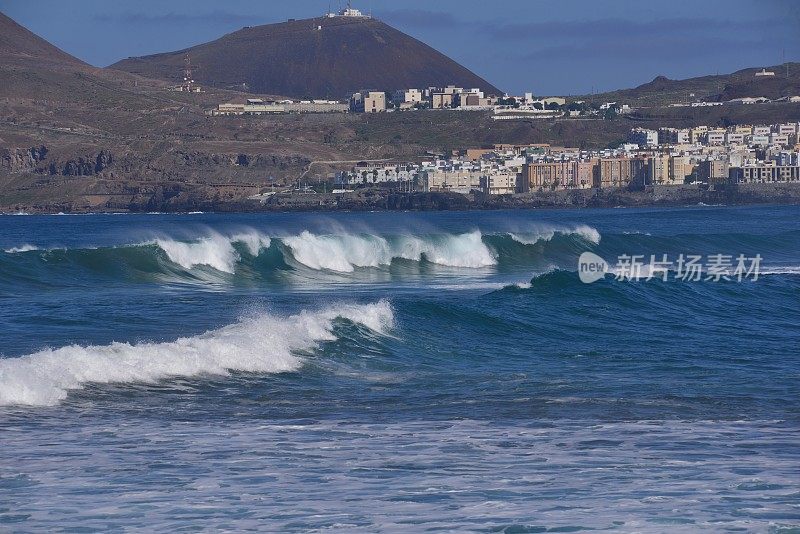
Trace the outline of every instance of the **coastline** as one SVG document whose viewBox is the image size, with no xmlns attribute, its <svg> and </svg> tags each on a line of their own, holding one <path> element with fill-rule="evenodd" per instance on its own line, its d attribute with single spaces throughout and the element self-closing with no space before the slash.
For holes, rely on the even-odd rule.
<svg viewBox="0 0 800 534">
<path fill-rule="evenodd" d="M 709 187 L 704 185 L 652 186 L 642 190 L 632 190 L 621 188 L 543 191 L 512 195 L 489 196 L 448 192 L 423 192 L 401 193 L 390 189 L 366 188 L 343 194 L 296 194 L 278 193 L 262 201 L 248 199 L 223 201 L 190 194 L 171 197 L 160 202 L 117 201 L 91 205 L 75 205 L 71 203 L 23 204 L 0 207 L 0 215 L 35 214 L 126 214 L 165 213 L 188 214 L 201 212 L 236 213 L 406 211 L 451 211 L 529 209 L 570 209 L 672 207 L 702 206 L 779 205 L 800 204 L 800 183 L 725 184 Z"/>
</svg>

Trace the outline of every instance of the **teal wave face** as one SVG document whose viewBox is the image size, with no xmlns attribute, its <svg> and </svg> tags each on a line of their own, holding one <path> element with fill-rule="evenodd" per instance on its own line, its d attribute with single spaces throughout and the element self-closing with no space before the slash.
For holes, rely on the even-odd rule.
<svg viewBox="0 0 800 534">
<path fill-rule="evenodd" d="M 793 251 L 800 249 L 800 231 L 787 231 L 768 236 L 741 233 L 719 234 L 684 234 L 673 236 L 655 236 L 637 233 L 609 233 L 603 236 L 591 226 L 578 226 L 540 229 L 526 232 L 467 232 L 459 234 L 432 233 L 416 234 L 317 234 L 307 231 L 291 236 L 269 236 L 255 231 L 227 236 L 214 233 L 182 240 L 164 237 L 133 244 L 92 248 L 39 249 L 23 245 L 0 252 L 0 284 L 22 283 L 43 286 L 85 282 L 91 278 L 135 282 L 208 283 L 212 284 L 240 282 L 290 283 L 289 273 L 300 273 L 302 280 L 331 279 L 365 282 L 374 279 L 386 281 L 412 273 L 423 279 L 438 272 L 539 273 L 556 269 L 571 271 L 577 269 L 577 259 L 583 251 L 592 251 L 613 263 L 617 256 L 627 254 L 673 255 L 695 253 L 760 254 L 788 272 L 800 268 L 800 263 Z"/>
</svg>

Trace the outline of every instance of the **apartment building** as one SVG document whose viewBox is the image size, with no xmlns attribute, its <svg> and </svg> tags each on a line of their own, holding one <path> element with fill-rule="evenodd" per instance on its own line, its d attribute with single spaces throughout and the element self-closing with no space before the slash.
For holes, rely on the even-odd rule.
<svg viewBox="0 0 800 534">
<path fill-rule="evenodd" d="M 569 189 L 584 189 L 592 187 L 594 170 L 597 161 L 582 161 L 572 160 L 570 161 L 537 161 L 524 164 L 522 168 L 520 188 L 523 192 L 528 191 Z"/>
<path fill-rule="evenodd" d="M 647 180 L 645 185 L 663 185 L 671 183 L 670 174 L 670 157 L 667 155 L 658 155 L 647 158 Z"/>
<path fill-rule="evenodd" d="M 619 187 L 627 187 L 634 183 L 643 183 L 645 178 L 645 173 L 647 164 L 646 160 L 639 158 L 617 157 L 612 157 L 608 158 L 600 158 L 597 165 L 594 169 L 594 187 L 600 188 Z"/>
<path fill-rule="evenodd" d="M 421 178 L 425 191 L 453 191 L 465 193 L 469 193 L 472 189 L 480 189 L 481 185 L 481 177 L 485 175 L 479 171 L 473 170 L 453 170 L 429 169 L 421 172 Z"/>
<path fill-rule="evenodd" d="M 511 172 L 496 172 L 498 173 L 485 174 L 480 177 L 480 188 L 483 193 L 489 195 L 499 195 L 514 194 L 518 188 L 519 174 Z"/>
<path fill-rule="evenodd" d="M 757 165 L 730 168 L 730 181 L 734 183 L 777 183 L 800 182 L 800 166 L 785 166 L 761 164 Z"/>
<path fill-rule="evenodd" d="M 707 159 L 699 163 L 697 171 L 697 175 L 699 180 L 709 183 L 720 183 L 726 181 L 729 176 L 729 163 L 725 160 L 717 160 Z"/>
<path fill-rule="evenodd" d="M 691 158 L 687 156 L 673 156 L 669 158 L 668 175 L 669 185 L 679 185 L 684 183 L 686 178 L 694 173 L 695 165 L 691 162 Z"/>
<path fill-rule="evenodd" d="M 724 130 L 714 129 L 716 130 L 708 130 L 705 134 L 705 143 L 709 145 L 721 145 L 725 143 L 725 139 L 726 133 Z"/>
<path fill-rule="evenodd" d="M 441 92 L 435 92 L 431 94 L 431 109 L 447 109 L 452 108 L 455 101 L 455 94 L 451 93 Z"/>
</svg>

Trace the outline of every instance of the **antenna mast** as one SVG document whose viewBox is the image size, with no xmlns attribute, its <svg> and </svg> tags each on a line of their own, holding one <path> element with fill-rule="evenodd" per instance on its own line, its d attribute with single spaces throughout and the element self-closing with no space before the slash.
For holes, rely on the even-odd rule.
<svg viewBox="0 0 800 534">
<path fill-rule="evenodd" d="M 187 53 L 184 59 L 184 72 L 182 89 L 187 92 L 192 92 L 193 88 L 194 81 L 193 76 L 193 70 L 189 54 Z"/>
</svg>

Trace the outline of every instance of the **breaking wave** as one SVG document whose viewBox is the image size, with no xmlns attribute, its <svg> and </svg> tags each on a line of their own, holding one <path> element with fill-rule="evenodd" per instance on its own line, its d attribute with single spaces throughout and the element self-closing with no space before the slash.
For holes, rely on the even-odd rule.
<svg viewBox="0 0 800 534">
<path fill-rule="evenodd" d="M 162 281 L 164 275 L 200 279 L 223 276 L 288 269 L 351 273 L 359 269 L 388 267 L 397 261 L 424 263 L 451 268 L 470 269 L 490 268 L 505 263 L 528 264 L 532 258 L 544 256 L 546 252 L 560 257 L 599 243 L 601 234 L 589 226 L 543 227 L 516 232 L 483 233 L 477 230 L 459 234 L 436 233 L 383 235 L 372 233 L 323 234 L 303 231 L 296 235 L 270 236 L 251 230 L 228 235 L 212 232 L 197 237 L 182 239 L 170 236 L 159 236 L 133 244 L 108 247 L 40 249 L 28 244 L 7 249 L 8 256 L 0 258 L 0 263 L 7 262 L 7 275 L 20 272 L 45 274 L 56 268 L 90 269 L 94 272 L 128 276 L 155 275 Z"/>
<path fill-rule="evenodd" d="M 24 244 L 18 247 L 14 247 L 4 250 L 5 253 L 10 254 L 15 254 L 33 251 L 40 250 L 36 246 L 28 244 Z"/>
<path fill-rule="evenodd" d="M 392 327 L 394 319 L 392 308 L 385 300 L 373 304 L 357 305 L 342 305 L 315 312 L 306 311 L 287 317 L 262 314 L 204 334 L 164 343 L 114 343 L 103 346 L 69 346 L 57 349 L 49 349 L 17 358 L 0 359 L 0 405 L 55 405 L 66 398 L 69 391 L 79 389 L 90 383 L 150 383 L 173 377 L 192 377 L 202 375 L 229 375 L 232 371 L 258 373 L 277 373 L 298 370 L 304 361 L 296 352 L 314 349 L 320 342 L 337 340 L 333 328 L 335 320 L 346 320 L 382 334 Z"/>
<path fill-rule="evenodd" d="M 165 252 L 170 261 L 186 269 L 191 269 L 199 265 L 204 265 L 226 273 L 233 274 L 237 263 L 241 258 L 239 252 L 233 247 L 236 242 L 244 245 L 251 256 L 258 256 L 261 250 L 269 247 L 271 243 L 270 238 L 257 233 L 249 233 L 247 234 L 239 234 L 229 237 L 218 234 L 212 234 L 192 242 L 184 242 L 166 238 L 155 239 L 155 244 Z"/>
<path fill-rule="evenodd" d="M 601 237 L 600 233 L 594 228 L 586 225 L 578 225 L 573 227 L 541 227 L 531 232 L 519 233 L 510 233 L 509 235 L 513 240 L 525 245 L 530 245 L 542 242 L 547 242 L 551 241 L 557 236 L 565 237 L 572 236 L 577 236 L 591 243 L 596 245 L 600 243 Z"/>
<path fill-rule="evenodd" d="M 340 272 L 352 272 L 358 267 L 377 267 L 391 264 L 393 260 L 427 261 L 435 264 L 452 267 L 477 268 L 495 265 L 497 260 L 494 254 L 482 240 L 482 235 L 478 231 L 457 235 L 426 236 L 428 237 L 408 236 L 384 237 L 370 234 L 358 235 L 316 235 L 304 230 L 299 236 L 288 237 L 281 239 L 289 248 L 294 259 L 307 267 L 317 270 L 324 269 Z"/>
</svg>

